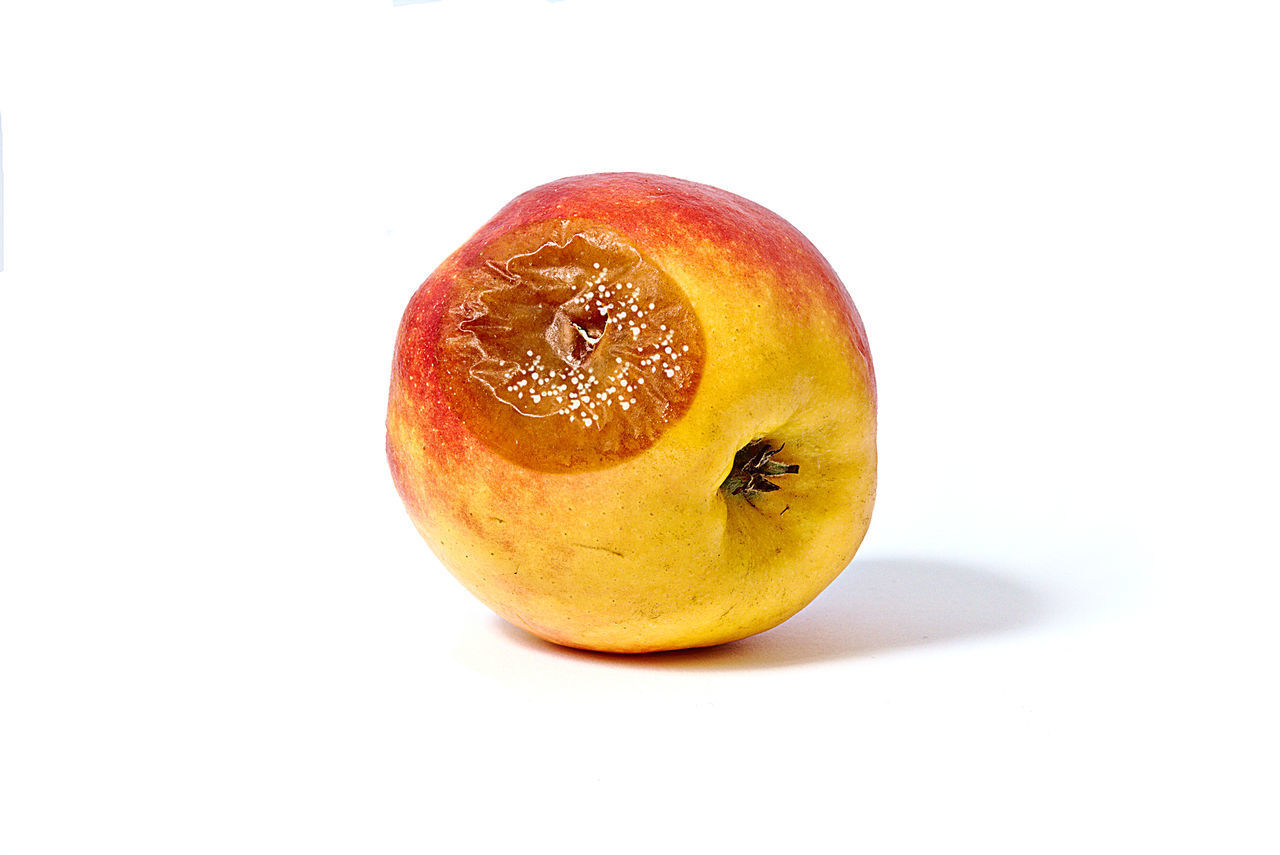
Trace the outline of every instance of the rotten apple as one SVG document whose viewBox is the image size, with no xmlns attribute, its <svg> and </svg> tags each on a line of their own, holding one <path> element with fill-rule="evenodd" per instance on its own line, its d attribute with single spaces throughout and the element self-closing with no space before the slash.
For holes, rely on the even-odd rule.
<svg viewBox="0 0 1280 855">
<path fill-rule="evenodd" d="M 567 178 L 529 191 L 511 202 L 428 277 L 407 305 L 395 347 L 386 446 L 393 478 L 415 526 L 444 565 L 483 602 L 516 626 L 557 644 L 604 651 L 639 652 L 712 645 L 743 638 L 782 623 L 816 597 L 850 562 L 869 525 L 876 485 L 876 385 L 864 327 L 846 289 L 818 250 L 791 224 L 757 204 L 719 189 L 663 176 L 619 172 Z"/>
</svg>

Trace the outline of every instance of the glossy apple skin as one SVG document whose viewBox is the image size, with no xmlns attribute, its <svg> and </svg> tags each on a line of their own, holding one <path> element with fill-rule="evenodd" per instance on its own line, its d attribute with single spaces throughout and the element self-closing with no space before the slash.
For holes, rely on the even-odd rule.
<svg viewBox="0 0 1280 855">
<path fill-rule="evenodd" d="M 866 333 L 848 292 L 818 250 L 787 221 L 753 202 L 712 187 L 654 174 L 614 173 L 565 178 L 516 197 L 435 271 L 410 299 L 397 337 L 389 403 L 387 449 L 394 482 L 416 527 L 445 566 L 484 603 L 513 624 L 554 643 L 588 649 L 632 653 L 712 645 L 747 637 L 782 623 L 816 597 L 851 561 L 869 526 L 876 485 L 876 384 Z M 578 473 L 537 472 L 502 458 L 468 429 L 441 393 L 438 343 L 448 329 L 454 280 L 499 236 L 529 224 L 558 219 L 581 219 L 606 224 L 623 235 L 681 286 L 701 323 L 707 346 L 703 375 L 691 406 L 647 451 L 606 468 Z M 751 505 L 720 490 L 737 450 L 758 437 L 787 445 L 778 459 L 801 466 L 798 474 L 778 478 L 779 491 L 760 494 Z"/>
</svg>

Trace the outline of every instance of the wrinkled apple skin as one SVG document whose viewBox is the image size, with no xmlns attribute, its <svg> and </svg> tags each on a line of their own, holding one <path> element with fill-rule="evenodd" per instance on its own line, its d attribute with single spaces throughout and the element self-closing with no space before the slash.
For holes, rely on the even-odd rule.
<svg viewBox="0 0 1280 855">
<path fill-rule="evenodd" d="M 387 423 L 387 451 L 395 484 L 417 529 L 445 566 L 476 596 L 509 622 L 556 644 L 603 651 L 642 652 L 714 645 L 757 634 L 786 620 L 815 598 L 851 561 L 870 523 L 876 484 L 876 385 L 865 330 L 847 291 L 819 251 L 789 223 L 761 206 L 716 188 L 663 176 L 620 173 L 571 177 L 539 187 L 516 198 L 437 269 L 415 293 L 404 315 L 396 344 Z M 438 344 L 451 323 L 450 302 L 454 280 L 494 239 L 523 226 L 559 218 L 603 223 L 627 238 L 682 288 L 705 334 L 705 366 L 692 404 L 646 451 L 610 466 L 582 472 L 539 472 L 501 457 L 463 423 L 441 392 Z M 785 446 L 778 459 L 799 465 L 799 473 L 776 478 L 779 490 L 757 495 L 752 503 L 721 490 L 737 450 L 760 437 Z"/>
</svg>

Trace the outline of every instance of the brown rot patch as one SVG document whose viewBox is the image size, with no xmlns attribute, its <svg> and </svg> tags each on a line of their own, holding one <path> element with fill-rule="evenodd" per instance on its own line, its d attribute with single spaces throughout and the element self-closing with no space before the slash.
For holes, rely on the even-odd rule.
<svg viewBox="0 0 1280 855">
<path fill-rule="evenodd" d="M 621 236 L 598 224 L 557 220 L 529 225 L 488 245 L 471 267 L 459 274 L 450 307 L 449 334 L 443 336 L 440 357 L 446 395 L 470 431 L 509 460 L 543 471 L 570 471 L 607 466 L 644 451 L 689 408 L 700 379 L 705 356 L 702 329 L 681 288 Z"/>
</svg>

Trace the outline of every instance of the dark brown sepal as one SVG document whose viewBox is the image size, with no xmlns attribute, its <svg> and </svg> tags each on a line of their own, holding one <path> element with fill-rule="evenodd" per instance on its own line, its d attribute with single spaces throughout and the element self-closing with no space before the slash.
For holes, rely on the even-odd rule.
<svg viewBox="0 0 1280 855">
<path fill-rule="evenodd" d="M 740 495 L 749 502 L 760 493 L 777 491 L 781 487 L 768 479 L 786 474 L 796 474 L 799 470 L 798 464 L 783 464 L 771 459 L 784 448 L 785 444 L 772 449 L 767 440 L 759 439 L 749 443 L 736 453 L 730 474 L 720 488 L 731 495 Z"/>
</svg>

